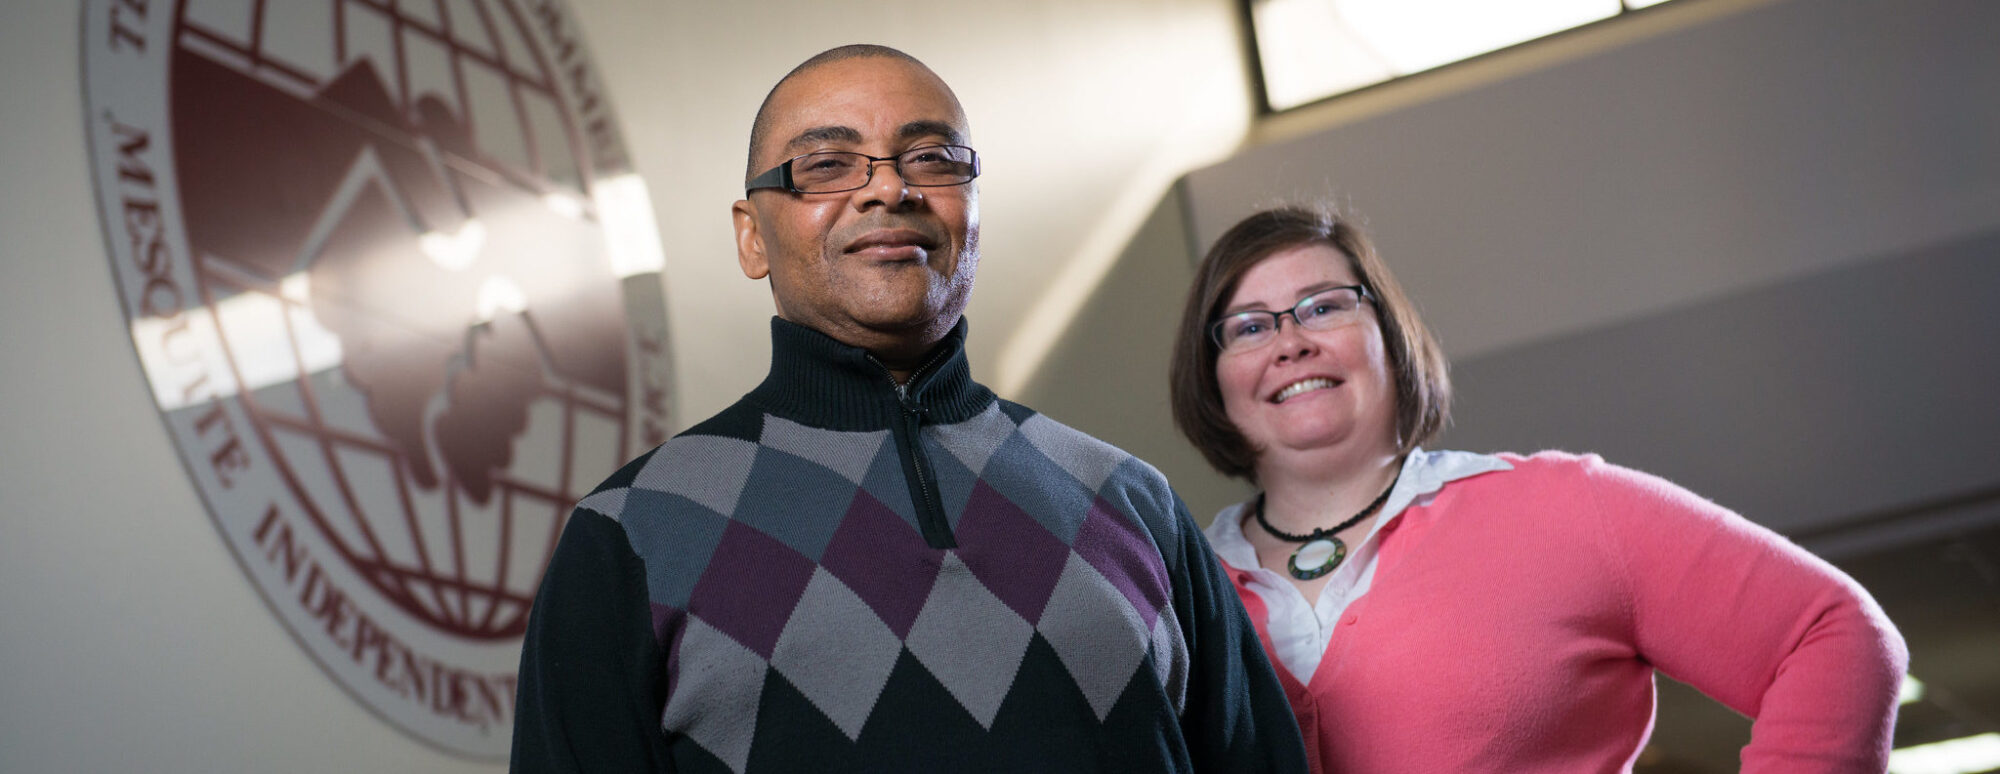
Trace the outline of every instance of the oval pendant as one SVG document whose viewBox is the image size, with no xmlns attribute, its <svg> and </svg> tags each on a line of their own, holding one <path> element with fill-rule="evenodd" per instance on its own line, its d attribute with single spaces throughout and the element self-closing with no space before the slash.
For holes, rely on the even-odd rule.
<svg viewBox="0 0 2000 774">
<path fill-rule="evenodd" d="M 1288 558 L 1287 569 L 1291 576 L 1300 580 L 1313 580 L 1334 571 L 1344 559 L 1347 549 L 1343 541 L 1336 537 L 1326 537 L 1304 543 Z"/>
</svg>

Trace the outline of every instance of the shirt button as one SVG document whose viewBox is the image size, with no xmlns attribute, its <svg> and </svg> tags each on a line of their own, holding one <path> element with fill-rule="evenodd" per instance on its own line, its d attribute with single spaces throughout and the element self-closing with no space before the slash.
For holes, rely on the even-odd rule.
<svg viewBox="0 0 2000 774">
<path fill-rule="evenodd" d="M 1343 623 L 1350 626 L 1356 624 L 1358 620 L 1358 615 L 1350 614 L 1343 618 Z"/>
</svg>

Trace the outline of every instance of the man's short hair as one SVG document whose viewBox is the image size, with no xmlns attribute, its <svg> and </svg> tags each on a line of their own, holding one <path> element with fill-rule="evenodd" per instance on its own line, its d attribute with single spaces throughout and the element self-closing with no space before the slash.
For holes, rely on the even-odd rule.
<svg viewBox="0 0 2000 774">
<path fill-rule="evenodd" d="M 827 64 L 850 59 L 875 57 L 890 58 L 907 62 L 928 71 L 928 67 L 918 59 L 898 49 L 874 44 L 849 44 L 824 51 L 806 60 L 791 70 L 770 89 L 760 104 L 751 129 L 745 175 L 746 182 L 765 170 L 758 168 L 758 153 L 768 134 L 771 121 L 769 114 L 774 96 L 783 85 L 798 75 Z"/>
<path fill-rule="evenodd" d="M 1395 428 L 1400 450 L 1405 453 L 1435 437 L 1448 423 L 1451 388 L 1442 349 L 1365 233 L 1328 207 L 1286 206 L 1258 212 L 1241 221 L 1220 237 L 1201 262 L 1186 300 L 1170 366 L 1170 392 L 1175 424 L 1219 473 L 1255 482 L 1255 468 L 1259 452 L 1228 418 L 1218 384 L 1216 365 L 1220 351 L 1207 330 L 1246 274 L 1264 260 L 1288 249 L 1317 244 L 1327 245 L 1346 258 L 1357 280 L 1373 293 L 1395 391 Z"/>
</svg>

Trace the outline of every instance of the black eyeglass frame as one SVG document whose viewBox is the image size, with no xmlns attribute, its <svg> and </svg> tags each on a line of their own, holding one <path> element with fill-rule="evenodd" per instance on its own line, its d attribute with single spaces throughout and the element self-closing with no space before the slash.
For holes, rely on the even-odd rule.
<svg viewBox="0 0 2000 774">
<path fill-rule="evenodd" d="M 864 188 L 871 184 L 876 166 L 881 162 L 891 162 L 904 183 L 916 187 L 948 187 L 967 184 L 981 175 L 980 161 L 977 151 L 968 146 L 951 144 L 934 144 L 917 147 L 888 157 L 876 157 L 868 154 L 850 151 L 818 151 L 793 157 L 752 178 L 746 185 L 746 193 L 764 189 L 780 189 L 797 194 L 843 193 Z M 867 175 L 861 184 L 850 188 L 809 192 L 801 190 L 795 183 L 792 171 L 793 164 L 799 160 L 827 153 L 840 153 L 868 158 Z M 938 148 L 950 148 L 963 149 L 970 157 L 971 174 L 964 180 L 952 183 L 934 183 L 926 184 L 910 182 L 903 172 L 903 158 L 913 153 Z"/>
<path fill-rule="evenodd" d="M 1258 310 L 1246 310 L 1225 315 L 1214 320 L 1208 326 L 1209 339 L 1216 345 L 1218 353 L 1228 351 L 1228 346 L 1223 340 L 1223 325 L 1232 319 L 1247 314 L 1259 314 L 1269 316 L 1274 335 L 1280 326 L 1279 318 L 1289 316 L 1297 327 L 1309 330 L 1321 330 L 1308 327 L 1298 316 L 1298 309 L 1313 299 L 1329 292 L 1340 290 L 1353 290 L 1361 301 L 1380 308 L 1376 298 L 1368 287 L 1357 284 L 1329 287 L 1313 292 L 1300 299 L 1290 308 L 1280 311 Z"/>
</svg>

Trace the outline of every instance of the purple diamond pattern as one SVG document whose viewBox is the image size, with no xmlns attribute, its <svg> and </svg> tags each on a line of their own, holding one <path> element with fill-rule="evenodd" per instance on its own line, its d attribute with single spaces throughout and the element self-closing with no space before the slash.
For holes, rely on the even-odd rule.
<svg viewBox="0 0 2000 774">
<path fill-rule="evenodd" d="M 976 483 L 956 533 L 959 545 L 958 554 L 984 586 L 1027 621 L 1038 620 L 1069 554 L 1068 547 L 1045 529 L 1032 517 L 983 482 Z"/>
<path fill-rule="evenodd" d="M 596 493 L 587 502 L 617 519 L 623 511 L 701 513 L 713 525 L 698 546 L 683 537 L 650 543 L 648 554 L 684 555 L 713 546 L 705 564 L 690 557 L 677 599 L 651 586 L 653 633 L 667 645 L 670 687 L 661 727 L 699 744 L 737 772 L 747 767 L 765 682 L 774 669 L 850 739 L 858 739 L 905 650 L 983 727 L 990 728 L 1011 691 L 1030 642 L 1040 633 L 1101 721 L 1135 678 L 1157 680 L 1179 709 L 1185 702 L 1190 661 L 1163 558 L 1138 513 L 1152 513 L 1165 486 L 1154 471 L 1114 448 L 1037 414 L 1015 428 L 1013 416 L 997 405 L 966 423 L 925 428 L 924 448 L 940 481 L 958 548 L 931 549 L 916 528 L 895 447 L 885 433 L 833 433 L 766 416 L 760 445 L 719 438 L 674 441 L 675 463 L 648 465 L 628 491 Z"/>
<path fill-rule="evenodd" d="M 1125 596 L 1138 611 L 1147 627 L 1151 627 L 1155 618 L 1167 604 L 1169 583 L 1164 564 L 1148 536 L 1100 498 L 1095 502 L 1072 544 L 1073 549 L 1096 569 Z"/>
<path fill-rule="evenodd" d="M 730 522 L 692 594 L 688 611 L 768 660 L 792 611 L 813 574 L 814 563 L 762 532 L 737 522 Z"/>
<path fill-rule="evenodd" d="M 857 493 L 847 514 L 822 556 L 822 565 L 848 586 L 899 638 L 906 637 L 931 590 L 945 551 L 930 548 L 919 534 L 889 508 L 864 490 Z"/>
</svg>

